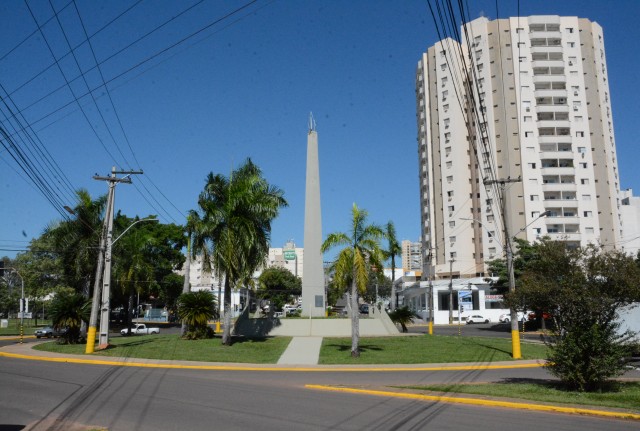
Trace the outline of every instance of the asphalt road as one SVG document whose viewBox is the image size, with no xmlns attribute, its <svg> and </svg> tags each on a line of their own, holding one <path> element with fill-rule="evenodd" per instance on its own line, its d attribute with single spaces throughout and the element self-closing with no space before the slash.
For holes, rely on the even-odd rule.
<svg viewBox="0 0 640 431">
<path fill-rule="evenodd" d="M 511 328 L 509 323 L 487 323 L 489 324 L 437 325 L 434 326 L 433 333 L 437 335 L 452 335 L 471 336 L 496 337 L 507 338 L 511 338 Z M 541 342 L 541 335 L 537 332 L 526 332 L 520 332 L 522 340 L 534 342 Z M 417 333 L 428 334 L 428 324 L 420 323 L 408 327 L 409 333 Z"/>
<path fill-rule="evenodd" d="M 339 385 L 358 388 L 389 390 L 392 385 L 412 385 L 425 383 L 490 382 L 513 378 L 541 380 L 549 377 L 543 369 L 438 371 L 348 372 L 236 371 L 133 368 L 117 366 L 68 364 L 7 358 L 0 358 L 0 430 L 19 430 L 28 425 L 33 430 L 68 430 L 104 427 L 111 431 L 126 430 L 292 430 L 416 430 L 420 429 L 517 431 L 562 430 L 640 430 L 640 422 L 553 413 L 544 413 L 503 408 L 454 404 L 440 401 L 419 401 L 380 396 L 334 392 L 307 388 L 306 384 L 325 385 Z"/>
</svg>

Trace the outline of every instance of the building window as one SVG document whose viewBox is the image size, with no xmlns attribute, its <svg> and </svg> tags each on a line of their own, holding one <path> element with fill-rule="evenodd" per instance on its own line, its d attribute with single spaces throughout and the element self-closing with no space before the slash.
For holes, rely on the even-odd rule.
<svg viewBox="0 0 640 431">
<path fill-rule="evenodd" d="M 585 233 L 588 234 L 594 234 L 594 228 L 592 227 L 586 227 L 585 229 Z"/>
<path fill-rule="evenodd" d="M 536 218 L 538 218 L 540 216 L 540 212 L 538 211 L 532 211 L 531 216 L 531 217 L 535 219 Z"/>
<path fill-rule="evenodd" d="M 447 161 L 446 164 L 446 168 L 448 169 L 452 168 L 452 161 Z"/>
<path fill-rule="evenodd" d="M 448 184 L 449 183 L 452 183 L 453 181 L 453 176 L 447 176 L 446 180 Z"/>
<path fill-rule="evenodd" d="M 577 131 L 576 133 L 576 137 L 584 137 L 584 131 Z"/>
<path fill-rule="evenodd" d="M 537 195 L 530 195 L 530 200 L 533 201 L 539 201 L 539 196 Z"/>
<path fill-rule="evenodd" d="M 589 183 L 589 179 L 582 179 L 580 180 L 582 185 L 588 185 Z"/>
<path fill-rule="evenodd" d="M 455 242 L 456 240 L 456 236 L 450 236 L 449 239 L 450 242 Z"/>
<path fill-rule="evenodd" d="M 456 208 L 452 205 L 450 206 L 448 206 L 448 210 L 449 212 L 453 212 L 455 209 Z"/>
<path fill-rule="evenodd" d="M 449 227 L 451 227 L 451 228 L 455 227 L 455 221 L 449 221 Z"/>
<path fill-rule="evenodd" d="M 536 169 L 536 163 L 529 163 L 527 164 L 530 169 Z"/>
<path fill-rule="evenodd" d="M 584 217 L 592 217 L 592 211 L 584 211 L 583 214 Z"/>
<path fill-rule="evenodd" d="M 441 71 L 445 71 L 447 66 L 446 63 L 442 63 L 444 64 L 441 64 Z"/>
<path fill-rule="evenodd" d="M 586 169 L 587 167 L 587 163 L 585 162 L 581 162 L 580 165 L 580 167 Z"/>
<path fill-rule="evenodd" d="M 585 194 L 586 195 L 582 195 L 582 200 L 585 201 L 590 201 L 591 199 L 591 195 Z"/>
<path fill-rule="evenodd" d="M 454 192 L 452 191 L 447 191 L 447 195 L 449 198 L 453 197 Z"/>
</svg>

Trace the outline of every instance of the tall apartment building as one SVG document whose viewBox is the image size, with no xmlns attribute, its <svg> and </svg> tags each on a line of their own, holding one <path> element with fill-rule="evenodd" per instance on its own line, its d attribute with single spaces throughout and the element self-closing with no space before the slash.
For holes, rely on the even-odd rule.
<svg viewBox="0 0 640 431">
<path fill-rule="evenodd" d="M 461 277 L 485 275 L 486 261 L 503 256 L 502 224 L 500 215 L 501 193 L 495 185 L 485 184 L 488 179 L 508 179 L 505 188 L 508 230 L 511 234 L 532 241 L 544 235 L 578 246 L 597 241 L 607 245 L 618 244 L 621 236 L 619 182 L 602 27 L 596 23 L 578 17 L 532 16 L 489 21 L 483 17 L 466 24 L 466 42 L 462 46 L 452 39 L 445 39 L 430 47 L 418 63 L 416 81 L 422 248 L 426 271 L 432 269 L 436 278 Z"/>
<path fill-rule="evenodd" d="M 404 271 L 422 271 L 423 267 L 422 246 L 422 242 L 413 242 L 409 240 L 404 240 L 401 242 L 402 256 L 402 267 Z"/>
</svg>

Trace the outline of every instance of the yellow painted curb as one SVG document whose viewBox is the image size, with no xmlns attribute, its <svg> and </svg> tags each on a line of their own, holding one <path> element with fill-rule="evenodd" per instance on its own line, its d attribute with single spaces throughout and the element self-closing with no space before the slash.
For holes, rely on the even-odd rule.
<svg viewBox="0 0 640 431">
<path fill-rule="evenodd" d="M 486 365 L 484 365 L 418 367 L 360 367 L 356 368 L 338 367 L 327 368 L 311 367 L 287 367 L 244 365 L 189 365 L 165 363 L 130 362 L 119 360 L 87 359 L 83 358 L 38 356 L 4 352 L 0 352 L 0 357 L 5 357 L 30 360 L 34 360 L 65 363 L 118 366 L 149 368 L 216 370 L 266 371 L 311 372 L 396 372 L 419 371 L 441 371 L 466 370 L 511 369 L 534 368 L 544 366 L 541 364 Z"/>
<path fill-rule="evenodd" d="M 409 393 L 404 393 L 385 391 L 360 389 L 354 388 L 319 385 L 305 385 L 306 388 L 319 390 L 361 394 L 425 401 L 444 402 L 462 404 L 487 406 L 536 411 L 551 412 L 606 417 L 624 419 L 640 420 L 640 414 L 589 409 L 537 404 L 469 398 Z"/>
</svg>

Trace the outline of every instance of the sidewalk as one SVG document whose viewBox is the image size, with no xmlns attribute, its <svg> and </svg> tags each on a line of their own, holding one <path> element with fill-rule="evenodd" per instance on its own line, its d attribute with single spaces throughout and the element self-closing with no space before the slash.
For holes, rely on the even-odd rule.
<svg viewBox="0 0 640 431">
<path fill-rule="evenodd" d="M 323 337 L 293 337 L 287 348 L 278 361 L 277 364 L 282 365 L 317 365 Z"/>
</svg>

